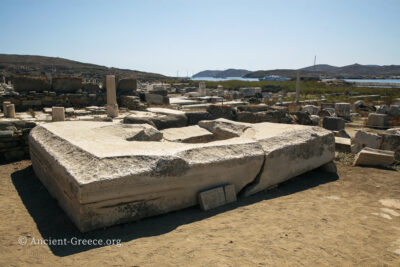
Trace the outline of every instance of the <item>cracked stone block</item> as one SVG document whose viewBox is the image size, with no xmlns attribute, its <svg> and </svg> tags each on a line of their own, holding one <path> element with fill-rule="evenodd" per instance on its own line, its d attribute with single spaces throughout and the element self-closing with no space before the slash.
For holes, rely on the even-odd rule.
<svg viewBox="0 0 400 267">
<path fill-rule="evenodd" d="M 367 148 L 362 149 L 356 156 L 353 165 L 356 166 L 376 166 L 385 167 L 393 163 L 394 161 L 394 152 L 385 150 L 374 149 L 366 147 Z"/>
<path fill-rule="evenodd" d="M 77 121 L 69 121 L 40 124 L 31 131 L 29 137 L 30 152 L 33 168 L 37 176 L 78 228 L 83 232 L 182 209 L 198 204 L 198 193 L 207 188 L 223 187 L 222 189 L 226 203 L 234 200 L 238 192 L 244 192 L 249 195 L 271 187 L 296 176 L 326 164 L 334 159 L 335 145 L 333 133 L 320 127 L 272 123 L 247 124 L 226 120 L 216 120 L 216 122 L 206 122 L 211 132 L 224 130 L 233 133 L 228 139 L 203 143 L 184 143 L 165 140 L 155 141 L 128 141 L 127 137 L 134 135 L 140 125 L 129 125 L 111 122 Z"/>
</svg>

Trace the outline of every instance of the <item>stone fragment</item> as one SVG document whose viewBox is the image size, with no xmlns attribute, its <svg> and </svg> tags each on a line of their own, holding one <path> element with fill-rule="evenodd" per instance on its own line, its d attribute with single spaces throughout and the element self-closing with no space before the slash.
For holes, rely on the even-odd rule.
<svg viewBox="0 0 400 267">
<path fill-rule="evenodd" d="M 222 187 L 218 187 L 208 190 L 199 193 L 198 198 L 200 206 L 201 209 L 205 211 L 208 210 L 227 204 L 226 203 L 224 188 Z"/>
<path fill-rule="evenodd" d="M 379 149 L 382 140 L 381 136 L 378 135 L 373 133 L 369 133 L 361 130 L 358 130 L 355 135 L 351 140 L 351 151 L 354 155 L 360 151 L 365 147 L 367 147 L 375 149 Z"/>
<path fill-rule="evenodd" d="M 309 113 L 311 115 L 318 115 L 318 114 L 320 110 L 317 106 L 311 105 L 306 105 L 302 107 L 302 111 Z"/>
<path fill-rule="evenodd" d="M 246 129 L 250 128 L 251 124 L 238 122 L 234 122 L 226 119 L 220 118 L 221 119 L 206 121 L 200 121 L 198 125 L 201 127 L 206 129 L 212 133 L 219 139 L 225 139 L 229 138 L 238 137 L 242 135 Z"/>
<path fill-rule="evenodd" d="M 337 173 L 337 167 L 334 161 L 332 161 L 328 163 L 323 165 L 318 169 L 321 171 L 331 173 Z"/>
<path fill-rule="evenodd" d="M 387 150 L 389 150 L 395 152 L 395 159 L 400 162 L 400 128 L 396 128 L 398 129 L 387 130 L 385 133 L 381 134 L 382 138 L 380 149 Z"/>
<path fill-rule="evenodd" d="M 5 101 L 1 104 L 3 104 L 2 107 L 3 113 L 5 118 L 6 116 L 7 118 L 7 113 L 6 106 L 12 103 L 9 101 Z"/>
<path fill-rule="evenodd" d="M 145 95 L 145 99 L 148 104 L 161 105 L 169 105 L 169 98 L 165 96 L 158 94 L 146 93 Z"/>
<path fill-rule="evenodd" d="M 337 152 L 350 153 L 351 151 L 351 143 L 350 139 L 341 137 L 335 137 L 335 149 Z"/>
<path fill-rule="evenodd" d="M 312 122 L 312 125 L 318 126 L 320 121 L 320 117 L 317 115 L 311 115 L 310 118 Z"/>
<path fill-rule="evenodd" d="M 367 148 L 362 149 L 356 156 L 353 165 L 356 166 L 375 166 L 386 167 L 393 163 L 394 161 L 394 152 L 391 151 L 374 149 L 366 147 Z"/>
<path fill-rule="evenodd" d="M 229 120 L 233 120 L 235 118 L 236 114 L 236 113 L 235 109 L 230 106 L 224 105 L 209 105 L 206 111 L 210 113 L 213 119 L 224 118 Z"/>
<path fill-rule="evenodd" d="M 294 113 L 295 118 L 295 122 L 302 125 L 311 125 L 313 124 L 309 114 L 306 112 L 298 111 Z"/>
<path fill-rule="evenodd" d="M 162 130 L 163 135 L 165 140 L 171 141 L 172 142 L 195 143 L 203 143 L 210 142 L 213 138 L 213 133 L 212 133 L 205 129 L 198 126 L 199 125 L 193 125 L 195 126 L 190 126 L 178 128 L 171 128 Z"/>
<path fill-rule="evenodd" d="M 61 121 L 65 121 L 65 114 L 64 107 L 52 107 L 52 121 L 54 122 Z"/>
<path fill-rule="evenodd" d="M 400 118 L 400 105 L 391 105 L 388 112 L 389 116 L 396 118 Z"/>
<path fill-rule="evenodd" d="M 388 114 L 388 109 L 387 105 L 381 105 L 381 107 L 380 105 L 378 109 L 377 107 L 376 113 L 381 114 Z"/>
<path fill-rule="evenodd" d="M 334 131 L 339 131 L 345 128 L 345 122 L 342 118 L 332 117 L 324 117 L 323 120 L 323 128 Z"/>
<path fill-rule="evenodd" d="M 15 118 L 16 114 L 15 113 L 15 105 L 13 104 L 7 104 L 5 107 L 5 113 L 7 118 Z"/>
<path fill-rule="evenodd" d="M 370 127 L 383 128 L 387 128 L 389 125 L 389 116 L 385 114 L 370 113 L 368 116 L 368 118 L 367 125 Z"/>
<path fill-rule="evenodd" d="M 337 116 L 342 117 L 346 119 L 348 119 L 350 118 L 351 106 L 349 103 L 335 103 L 335 114 L 336 112 Z"/>
<path fill-rule="evenodd" d="M 230 203 L 234 202 L 237 200 L 236 196 L 235 187 L 232 183 L 228 185 L 222 186 L 203 191 L 198 194 L 199 206 L 200 204 L 201 209 L 205 211 L 208 210 Z"/>
</svg>

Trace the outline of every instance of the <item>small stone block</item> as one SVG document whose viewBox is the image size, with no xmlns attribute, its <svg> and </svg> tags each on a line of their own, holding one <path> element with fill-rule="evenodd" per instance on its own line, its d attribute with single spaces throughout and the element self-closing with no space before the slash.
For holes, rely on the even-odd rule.
<svg viewBox="0 0 400 267">
<path fill-rule="evenodd" d="M 214 188 L 206 191 L 200 192 L 198 195 L 199 202 L 201 209 L 206 211 L 207 210 L 215 208 L 223 205 L 226 204 L 225 194 L 224 189 L 223 187 L 217 187 L 219 188 Z"/>
<path fill-rule="evenodd" d="M 235 185 L 231 184 L 224 186 L 224 188 L 226 204 L 234 202 L 238 201 L 237 200 L 236 194 Z"/>
</svg>

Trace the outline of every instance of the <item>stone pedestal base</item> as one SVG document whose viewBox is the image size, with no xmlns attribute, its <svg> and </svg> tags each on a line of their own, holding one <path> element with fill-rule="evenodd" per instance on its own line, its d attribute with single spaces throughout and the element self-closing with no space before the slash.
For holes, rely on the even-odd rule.
<svg viewBox="0 0 400 267">
<path fill-rule="evenodd" d="M 111 118 L 118 117 L 119 113 L 118 106 L 118 104 L 107 104 L 107 113 L 108 117 L 113 117 Z"/>
</svg>

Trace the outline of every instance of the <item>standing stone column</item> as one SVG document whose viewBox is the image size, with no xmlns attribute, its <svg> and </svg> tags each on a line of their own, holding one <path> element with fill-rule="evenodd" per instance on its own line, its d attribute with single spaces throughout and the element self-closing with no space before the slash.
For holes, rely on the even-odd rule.
<svg viewBox="0 0 400 267">
<path fill-rule="evenodd" d="M 205 96 L 206 94 L 206 86 L 205 82 L 200 82 L 199 84 L 199 88 L 198 92 L 200 96 Z"/>
<path fill-rule="evenodd" d="M 52 107 L 52 120 L 53 122 L 60 121 L 65 121 L 65 112 L 64 107 Z"/>
<path fill-rule="evenodd" d="M 7 117 L 7 113 L 6 106 L 11 104 L 11 102 L 9 101 L 4 101 L 3 104 L 2 108 L 3 110 L 4 117 Z"/>
<path fill-rule="evenodd" d="M 296 89 L 296 103 L 299 103 L 300 99 L 300 71 L 297 71 Z"/>
<path fill-rule="evenodd" d="M 113 75 L 106 75 L 106 79 L 107 99 L 107 115 L 110 117 L 118 117 L 119 114 L 117 100 L 116 95 L 116 91 L 115 76 Z"/>
<path fill-rule="evenodd" d="M 16 114 L 15 113 L 15 105 L 13 104 L 9 104 L 7 105 L 6 105 L 5 109 L 7 116 L 5 117 L 10 118 L 15 118 Z"/>
</svg>

